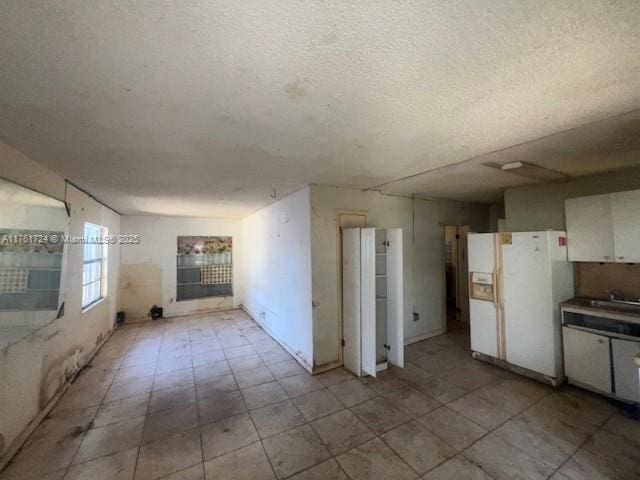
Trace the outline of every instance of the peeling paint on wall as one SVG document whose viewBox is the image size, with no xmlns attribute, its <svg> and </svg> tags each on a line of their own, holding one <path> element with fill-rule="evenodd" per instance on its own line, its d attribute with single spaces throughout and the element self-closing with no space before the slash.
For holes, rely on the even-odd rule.
<svg viewBox="0 0 640 480">
<path fill-rule="evenodd" d="M 44 408 L 55 395 L 63 384 L 75 373 L 79 370 L 81 363 L 81 359 L 82 347 L 74 347 L 65 354 L 54 361 L 50 362 L 47 355 L 42 358 L 43 372 L 40 380 L 39 399 L 39 405 L 40 409 Z"/>
</svg>

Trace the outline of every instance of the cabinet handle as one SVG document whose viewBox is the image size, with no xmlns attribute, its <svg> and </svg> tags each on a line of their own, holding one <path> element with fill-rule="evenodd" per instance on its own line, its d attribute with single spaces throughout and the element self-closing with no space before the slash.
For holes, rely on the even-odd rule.
<svg viewBox="0 0 640 480">
<path fill-rule="evenodd" d="M 598 341 L 600 344 L 604 343 L 604 340 L 603 339 L 599 339 Z"/>
<path fill-rule="evenodd" d="M 622 260 L 625 258 L 623 256 L 619 256 L 618 259 Z"/>
</svg>

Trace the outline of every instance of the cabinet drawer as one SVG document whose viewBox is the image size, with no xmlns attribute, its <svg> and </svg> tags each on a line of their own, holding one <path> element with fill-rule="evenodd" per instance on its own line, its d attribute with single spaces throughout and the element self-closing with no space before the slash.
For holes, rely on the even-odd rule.
<svg viewBox="0 0 640 480">
<path fill-rule="evenodd" d="M 610 341 L 609 337 L 586 332 L 572 328 L 563 327 L 563 333 L 565 368 L 566 376 L 574 382 L 608 394 L 612 393 L 611 359 L 610 350 Z"/>
</svg>

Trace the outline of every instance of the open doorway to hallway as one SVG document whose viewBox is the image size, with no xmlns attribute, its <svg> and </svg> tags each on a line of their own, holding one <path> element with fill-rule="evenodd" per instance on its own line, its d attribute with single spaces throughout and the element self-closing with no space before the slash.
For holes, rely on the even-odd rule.
<svg viewBox="0 0 640 480">
<path fill-rule="evenodd" d="M 464 330 L 468 330 L 469 318 L 468 273 L 467 237 L 470 227 L 466 225 L 443 225 L 445 276 L 445 327 L 448 332 Z"/>
</svg>

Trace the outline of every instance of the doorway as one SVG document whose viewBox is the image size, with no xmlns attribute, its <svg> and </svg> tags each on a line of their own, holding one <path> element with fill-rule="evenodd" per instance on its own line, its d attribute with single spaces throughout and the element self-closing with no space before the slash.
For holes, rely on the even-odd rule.
<svg viewBox="0 0 640 480">
<path fill-rule="evenodd" d="M 445 326 L 447 331 L 460 329 L 461 324 L 469 324 L 468 272 L 467 234 L 471 228 L 467 225 L 444 225 L 444 243 L 445 283 Z"/>
<path fill-rule="evenodd" d="M 344 228 L 365 228 L 367 223 L 367 213 L 361 211 L 339 210 L 336 212 L 337 238 L 337 255 L 338 277 L 337 281 L 338 293 L 338 305 L 339 335 L 340 343 L 339 348 L 340 356 L 339 354 L 340 365 L 343 365 L 343 349 L 342 345 L 343 333 L 343 299 L 342 280 L 343 276 L 342 257 L 343 246 L 342 239 L 342 232 Z"/>
</svg>

